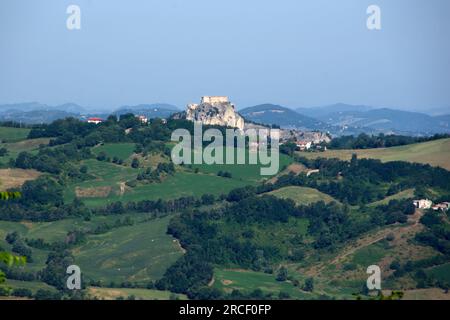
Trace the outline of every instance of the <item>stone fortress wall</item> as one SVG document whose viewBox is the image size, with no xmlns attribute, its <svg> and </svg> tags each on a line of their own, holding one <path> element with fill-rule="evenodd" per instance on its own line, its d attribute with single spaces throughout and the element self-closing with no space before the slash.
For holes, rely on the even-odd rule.
<svg viewBox="0 0 450 320">
<path fill-rule="evenodd" d="M 226 96 L 203 96 L 201 99 L 201 104 L 212 104 L 223 103 L 227 103 L 229 102 L 229 98 Z"/>
</svg>

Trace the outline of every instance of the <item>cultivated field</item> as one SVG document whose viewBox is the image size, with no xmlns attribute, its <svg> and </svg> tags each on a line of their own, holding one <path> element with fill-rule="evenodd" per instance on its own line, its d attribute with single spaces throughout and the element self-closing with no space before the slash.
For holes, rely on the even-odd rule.
<svg viewBox="0 0 450 320">
<path fill-rule="evenodd" d="M 166 234 L 168 224 L 171 217 L 165 217 L 165 218 L 153 220 L 143 223 L 139 223 L 131 226 L 116 228 L 104 234 L 88 236 L 86 243 L 72 250 L 77 265 L 79 265 L 84 274 L 88 279 L 92 278 L 108 284 L 112 281 L 119 283 L 125 281 L 129 281 L 145 283 L 151 280 L 155 280 L 160 278 L 168 267 L 174 263 L 183 254 L 182 250 L 174 238 Z"/>
<path fill-rule="evenodd" d="M 31 170 L 19 169 L 0 169 L 0 191 L 4 191 L 10 188 L 16 188 L 21 186 L 24 182 L 35 179 L 41 175 L 41 173 L 35 170 L 29 169 Z"/>
<path fill-rule="evenodd" d="M 124 194 L 120 194 L 120 184 L 135 178 L 142 169 L 134 169 L 130 167 L 116 165 L 111 163 L 90 159 L 83 162 L 88 168 L 88 173 L 94 175 L 96 179 L 69 185 L 65 192 L 65 201 L 72 201 L 77 193 L 85 197 L 82 198 L 87 206 L 98 206 L 117 201 L 133 201 L 165 199 L 172 199 L 187 196 L 194 196 L 199 197 L 204 194 L 208 193 L 218 195 L 226 193 L 235 188 L 249 184 L 249 182 L 240 180 L 239 178 L 230 179 L 216 176 L 212 174 L 196 173 L 184 171 L 178 171 L 173 175 L 166 178 L 160 183 L 154 183 L 139 185 L 133 188 L 126 187 Z M 99 197 L 98 190 L 107 190 L 98 188 L 111 188 Z M 89 190 L 94 191 L 89 195 Z"/>
<path fill-rule="evenodd" d="M 216 175 L 220 171 L 225 171 L 231 173 L 233 179 L 242 181 L 246 181 L 249 183 L 255 183 L 264 179 L 268 179 L 272 176 L 262 176 L 260 170 L 261 167 L 268 167 L 268 165 L 254 164 L 250 164 L 248 160 L 249 158 L 249 153 L 247 149 L 246 154 L 246 164 L 237 164 L 237 152 L 235 152 L 235 164 L 225 164 L 219 165 L 215 164 L 211 165 L 204 164 L 200 165 L 195 165 L 191 166 L 195 169 L 196 167 L 200 172 L 212 174 Z M 279 160 L 279 171 L 284 170 L 293 160 L 288 156 L 280 153 Z M 226 148 L 226 152 L 230 152 L 230 148 Z M 225 160 L 225 154 L 224 157 Z"/>
<path fill-rule="evenodd" d="M 387 148 L 356 150 L 328 150 L 324 152 L 297 152 L 298 155 L 311 159 L 314 159 L 319 157 L 336 158 L 347 160 L 351 159 L 352 154 L 356 153 L 359 158 L 370 158 L 379 159 L 384 162 L 393 161 L 404 161 L 422 163 L 441 167 L 450 170 L 450 138 L 448 139 L 443 139 L 421 143 L 403 146 Z"/>
</svg>

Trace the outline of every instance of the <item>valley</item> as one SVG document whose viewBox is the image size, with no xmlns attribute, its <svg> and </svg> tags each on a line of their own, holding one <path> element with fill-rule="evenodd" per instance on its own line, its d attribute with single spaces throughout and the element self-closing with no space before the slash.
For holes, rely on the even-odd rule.
<svg viewBox="0 0 450 320">
<path fill-rule="evenodd" d="M 83 273 L 85 299 L 194 299 L 215 297 L 273 299 L 371 299 L 363 289 L 366 278 L 365 268 L 371 264 L 381 265 L 383 289 L 403 291 L 405 298 L 437 296 L 449 298 L 441 292 L 447 283 L 448 260 L 445 239 L 439 239 L 439 247 L 427 242 L 428 237 L 439 237 L 432 224 L 423 222 L 424 216 L 442 219 L 444 228 L 448 228 L 448 217 L 421 210 L 406 214 L 409 203 L 423 191 L 437 200 L 449 195 L 448 181 L 444 178 L 448 173 L 449 138 L 397 147 L 357 150 L 329 150 L 322 152 L 295 152 L 292 156 L 280 154 L 280 171 L 273 177 L 261 177 L 259 165 L 178 165 L 171 169 L 167 149 L 172 146 L 164 135 L 165 127 L 156 121 L 148 125 L 133 124 L 135 133 L 128 136 L 112 129 L 121 125 L 121 121 L 113 124 L 87 128 L 82 141 L 65 141 L 63 135 L 28 139 L 20 128 L 8 129 L 2 144 L 9 152 L 1 158 L 0 180 L 4 188 L 26 188 L 21 215 L 3 202 L 0 217 L 0 247 L 4 250 L 26 254 L 29 258 L 25 266 L 5 270 L 8 280 L 0 286 L 11 293 L 24 289 L 33 298 L 50 298 L 69 294 L 62 289 L 64 277 L 63 266 L 67 262 L 79 265 Z M 27 194 L 34 194 L 42 203 L 33 203 L 34 211 L 29 211 Z M 45 166 L 39 159 L 62 159 L 53 166 Z M 43 187 L 56 192 L 48 197 L 37 192 Z M 173 127 L 182 123 L 172 119 L 164 126 Z M 412 168 L 411 161 L 431 165 Z M 89 140 L 105 131 L 100 142 Z M 399 172 L 391 161 L 401 161 Z M 379 159 L 383 162 L 371 162 L 366 159 Z"/>
</svg>

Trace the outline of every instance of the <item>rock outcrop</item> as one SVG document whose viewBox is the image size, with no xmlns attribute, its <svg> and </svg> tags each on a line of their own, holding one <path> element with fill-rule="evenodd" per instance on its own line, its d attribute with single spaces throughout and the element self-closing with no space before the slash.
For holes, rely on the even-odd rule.
<svg viewBox="0 0 450 320">
<path fill-rule="evenodd" d="M 201 104 L 189 104 L 185 113 L 185 119 L 192 121 L 199 121 L 206 125 L 217 125 L 235 128 L 242 130 L 244 129 L 244 120 L 235 110 L 235 106 L 229 102 L 228 97 L 205 96 L 207 97 L 202 97 Z"/>
</svg>

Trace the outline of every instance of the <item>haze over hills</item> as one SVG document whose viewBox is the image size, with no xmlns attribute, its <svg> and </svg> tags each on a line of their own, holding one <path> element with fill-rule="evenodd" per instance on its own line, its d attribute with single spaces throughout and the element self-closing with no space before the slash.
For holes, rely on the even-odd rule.
<svg viewBox="0 0 450 320">
<path fill-rule="evenodd" d="M 347 135 L 365 132 L 369 134 L 390 133 L 410 135 L 431 135 L 437 133 L 448 133 L 450 129 L 450 113 L 439 115 L 434 115 L 437 109 L 431 114 L 387 108 L 381 108 L 363 105 L 353 105 L 341 103 L 331 105 L 315 107 L 290 108 L 268 103 L 241 109 L 237 111 L 246 119 L 253 122 L 270 125 L 274 124 L 284 128 L 295 128 L 299 129 L 325 131 L 338 135 Z M 121 115 L 127 113 L 132 113 L 144 115 L 149 118 L 167 118 L 181 110 L 177 107 L 167 103 L 141 104 L 132 106 L 127 105 L 116 108 L 92 108 L 70 103 L 54 106 L 33 102 L 9 104 L 0 105 L 0 121 L 13 121 L 31 124 L 48 123 L 60 118 L 73 117 L 82 119 L 91 116 L 106 117 L 110 114 Z M 444 112 L 446 108 L 440 108 L 440 113 Z"/>
<path fill-rule="evenodd" d="M 123 106 L 112 113 L 118 115 L 129 113 L 144 115 L 149 118 L 155 118 L 157 117 L 162 118 L 166 118 L 176 112 L 180 111 L 176 106 L 169 104 L 161 103 L 156 104 L 142 104 L 134 106 Z"/>
<path fill-rule="evenodd" d="M 449 117 L 445 115 L 443 116 L 431 116 L 423 113 L 400 110 L 388 108 L 377 108 L 366 106 L 339 104 L 313 108 L 300 108 L 296 111 L 312 117 L 332 125 L 344 127 L 363 128 L 366 130 L 372 130 L 379 133 L 418 134 L 425 134 L 444 133 L 449 131 Z"/>
<path fill-rule="evenodd" d="M 327 106 L 307 107 L 297 108 L 295 109 L 298 113 L 306 115 L 310 117 L 316 118 L 318 119 L 327 115 L 331 113 L 340 112 L 363 112 L 375 109 L 374 107 L 363 105 L 353 105 L 341 103 L 336 103 L 338 104 L 326 105 Z"/>
<path fill-rule="evenodd" d="M 159 117 L 165 118 L 180 110 L 175 106 L 163 103 L 157 104 L 144 104 L 133 106 L 122 106 L 118 108 L 98 108 L 84 107 L 74 103 L 67 103 L 55 106 L 51 106 L 35 102 L 21 103 L 0 105 L 0 121 L 12 121 L 30 124 L 49 123 L 58 119 L 62 119 L 67 117 L 84 118 L 91 116 L 102 117 L 106 117 L 110 114 L 114 114 L 119 115 L 129 113 L 141 114 L 151 118 Z"/>
<path fill-rule="evenodd" d="M 244 118 L 254 122 L 271 125 L 274 124 L 284 127 L 307 128 L 309 129 L 320 130 L 326 129 L 327 124 L 311 117 L 298 113 L 291 109 L 277 105 L 271 104 L 264 104 L 242 109 L 239 112 Z"/>
</svg>

